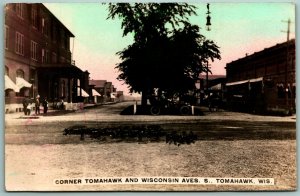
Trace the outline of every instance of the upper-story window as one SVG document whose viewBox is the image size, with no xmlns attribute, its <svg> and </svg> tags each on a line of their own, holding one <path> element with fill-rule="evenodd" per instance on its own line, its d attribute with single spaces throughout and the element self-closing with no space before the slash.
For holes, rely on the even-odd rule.
<svg viewBox="0 0 300 196">
<path fill-rule="evenodd" d="M 18 32 L 16 32 L 15 45 L 15 52 L 18 54 L 24 55 L 24 35 Z"/>
<path fill-rule="evenodd" d="M 63 30 L 61 30 L 60 33 L 60 44 L 62 48 L 65 48 L 65 34 Z"/>
<path fill-rule="evenodd" d="M 31 57 L 33 60 L 37 60 L 37 43 L 33 41 L 31 41 Z"/>
<path fill-rule="evenodd" d="M 49 63 L 49 50 L 43 49 L 42 50 L 42 63 Z"/>
<path fill-rule="evenodd" d="M 18 16 L 23 19 L 24 17 L 24 8 L 22 3 L 17 3 L 16 6 L 16 10 L 17 16 Z"/>
<path fill-rule="evenodd" d="M 36 7 L 32 7 L 31 12 L 31 22 L 33 27 L 37 28 L 38 26 L 38 21 L 37 8 Z"/>
<path fill-rule="evenodd" d="M 8 49 L 9 45 L 9 27 L 7 26 L 5 26 L 5 35 L 4 33 L 5 39 L 5 49 Z"/>
<path fill-rule="evenodd" d="M 22 69 L 18 69 L 16 72 L 17 77 L 22 78 L 24 78 L 24 71 Z"/>
<path fill-rule="evenodd" d="M 44 35 L 49 36 L 49 22 L 46 18 L 42 18 L 42 33 L 44 33 Z"/>
<path fill-rule="evenodd" d="M 52 57 L 51 62 L 53 63 L 57 63 L 57 54 L 53 52 L 52 53 Z"/>
<path fill-rule="evenodd" d="M 65 40 L 64 45 L 65 43 L 65 48 L 68 49 L 69 47 L 69 39 L 66 35 L 65 38 Z"/>
<path fill-rule="evenodd" d="M 52 40 L 55 44 L 57 41 L 57 29 L 55 24 L 54 25 L 53 23 L 52 28 L 51 34 Z"/>
</svg>

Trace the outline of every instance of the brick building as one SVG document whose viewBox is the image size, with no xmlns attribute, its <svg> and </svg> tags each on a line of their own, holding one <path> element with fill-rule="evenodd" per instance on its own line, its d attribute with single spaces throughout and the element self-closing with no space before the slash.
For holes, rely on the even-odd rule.
<svg viewBox="0 0 300 196">
<path fill-rule="evenodd" d="M 41 98 L 48 97 L 48 100 L 53 103 L 62 100 L 67 103 L 76 102 L 80 102 L 85 90 L 87 90 L 89 74 L 88 72 L 84 72 L 75 66 L 70 49 L 70 38 L 75 36 L 41 3 L 32 4 L 22 3 L 13 3 L 5 5 L 5 31 L 4 35 L 5 57 L 5 102 L 6 112 L 18 111 L 22 110 L 22 101 L 26 95 L 32 98 L 39 94 Z"/>
<path fill-rule="evenodd" d="M 282 112 L 286 114 L 295 112 L 296 108 L 295 104 L 296 96 L 296 87 L 295 46 L 295 40 L 293 39 L 288 42 L 282 43 L 247 56 L 232 62 L 226 65 L 227 81 L 226 85 L 228 93 L 227 96 L 228 104 L 230 108 L 252 112 Z"/>
</svg>

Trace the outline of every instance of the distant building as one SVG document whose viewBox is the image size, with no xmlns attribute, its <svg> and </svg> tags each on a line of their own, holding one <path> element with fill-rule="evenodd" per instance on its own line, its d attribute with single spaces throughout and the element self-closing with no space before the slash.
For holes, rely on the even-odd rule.
<svg viewBox="0 0 300 196">
<path fill-rule="evenodd" d="M 93 101 L 97 103 L 112 102 L 119 101 L 118 96 L 117 90 L 112 83 L 106 80 L 89 80 L 89 84 L 96 92 L 100 94 L 100 96 L 96 96 L 98 97 Z M 120 93 L 122 92 L 120 91 L 119 91 Z"/>
<path fill-rule="evenodd" d="M 247 56 L 227 64 L 226 68 L 227 78 L 227 83 L 226 85 L 228 93 L 228 101 L 229 105 L 232 109 L 248 111 L 249 112 L 278 112 L 291 113 L 295 112 L 296 108 L 295 99 L 296 101 L 296 90 L 295 45 L 295 40 L 293 39 L 288 42 L 282 43 Z"/>
<path fill-rule="evenodd" d="M 209 75 L 204 74 L 200 74 L 199 77 L 198 83 L 196 83 L 196 88 L 200 90 L 197 91 L 200 93 L 196 93 L 197 102 L 198 106 L 199 104 L 204 105 L 208 103 L 204 100 L 209 96 L 214 93 L 220 94 L 219 95 L 222 100 L 226 98 L 225 97 L 224 95 L 226 91 L 226 85 L 225 87 L 226 81 L 226 76 L 224 75 L 213 75 L 207 74 Z"/>
<path fill-rule="evenodd" d="M 70 38 L 75 36 L 41 3 L 32 4 L 22 3 L 11 3 L 5 5 L 5 38 L 4 42 L 5 50 L 5 102 L 6 112 L 18 111 L 22 111 L 22 101 L 26 95 L 33 98 L 39 94 L 41 98 L 47 97 L 49 101 L 53 103 L 61 101 L 68 103 L 82 102 L 82 97 L 86 96 L 85 90 L 88 84 L 89 73 L 83 71 L 76 67 L 71 57 L 70 44 Z"/>
</svg>

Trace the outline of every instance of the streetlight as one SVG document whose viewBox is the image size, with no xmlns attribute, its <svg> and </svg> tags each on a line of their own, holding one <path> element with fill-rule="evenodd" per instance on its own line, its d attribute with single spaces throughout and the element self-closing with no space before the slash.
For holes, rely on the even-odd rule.
<svg viewBox="0 0 300 196">
<path fill-rule="evenodd" d="M 207 19 L 206 23 L 206 27 L 207 31 L 210 31 L 211 30 L 210 25 L 211 27 L 211 18 L 209 14 L 211 13 L 209 10 L 209 2 L 207 5 L 207 14 L 206 12 L 207 16 L 206 19 Z"/>
</svg>

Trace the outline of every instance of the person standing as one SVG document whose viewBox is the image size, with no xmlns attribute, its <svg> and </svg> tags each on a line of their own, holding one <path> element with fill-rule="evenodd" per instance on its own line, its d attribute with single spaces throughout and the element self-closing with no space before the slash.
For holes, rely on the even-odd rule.
<svg viewBox="0 0 300 196">
<path fill-rule="evenodd" d="M 23 110 L 25 115 L 27 115 L 28 111 L 28 110 L 29 101 L 26 95 L 23 100 Z"/>
<path fill-rule="evenodd" d="M 38 94 L 35 100 L 35 112 L 36 116 L 38 114 L 40 114 L 40 99 L 39 101 L 40 96 Z"/>
<path fill-rule="evenodd" d="M 44 114 L 46 114 L 48 110 L 48 104 L 47 97 L 45 97 L 43 102 Z"/>
</svg>

